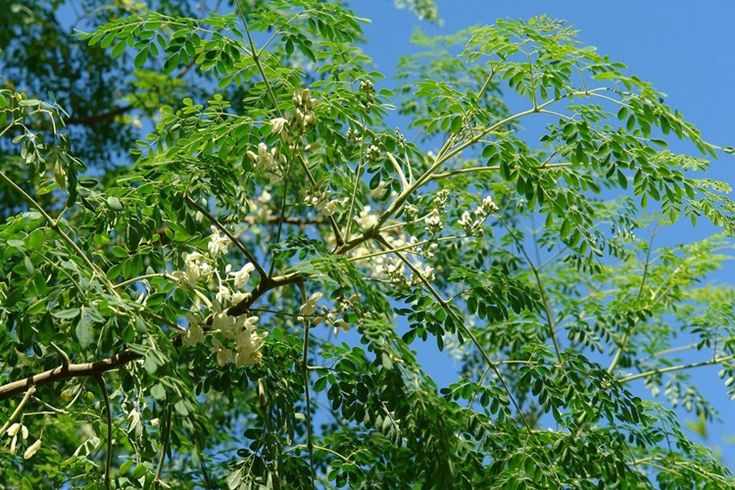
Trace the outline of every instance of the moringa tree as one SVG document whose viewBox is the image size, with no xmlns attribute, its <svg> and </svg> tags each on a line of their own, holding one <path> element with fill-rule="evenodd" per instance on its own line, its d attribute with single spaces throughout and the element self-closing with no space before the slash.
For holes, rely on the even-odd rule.
<svg viewBox="0 0 735 490">
<path fill-rule="evenodd" d="M 388 90 L 359 47 L 362 20 L 340 3 L 314 0 L 272 0 L 201 18 L 136 8 L 79 37 L 99 56 L 115 56 L 168 83 L 187 75 L 201 83 L 141 104 L 150 111 L 149 133 L 131 148 L 132 165 L 88 172 L 63 107 L 34 97 L 31 85 L 0 90 L 0 132 L 8 165 L 0 170 L 5 207 L 0 225 L 0 484 L 10 488 L 730 488 L 735 479 L 710 451 L 686 438 L 674 408 L 681 407 L 709 420 L 718 414 L 687 376 L 700 366 L 719 365 L 726 388 L 735 382 L 735 288 L 704 282 L 725 260 L 735 226 L 735 205 L 725 197 L 729 185 L 700 177 L 710 158 L 733 150 L 708 143 L 651 85 L 627 73 L 624 66 L 578 43 L 575 31 L 556 20 L 504 21 L 442 37 L 416 37 L 425 50 L 401 60 L 396 91 Z M 695 223 L 702 216 L 724 230 L 709 240 L 655 248 L 656 231 L 684 219 Z M 415 352 L 423 341 L 460 359 L 462 368 L 451 385 L 439 386 Z M 700 157 L 667 151 L 668 138 L 688 139 Z M 693 362 L 676 360 L 685 350 Z M 114 124 L 131 123 L 118 113 Z"/>
</svg>

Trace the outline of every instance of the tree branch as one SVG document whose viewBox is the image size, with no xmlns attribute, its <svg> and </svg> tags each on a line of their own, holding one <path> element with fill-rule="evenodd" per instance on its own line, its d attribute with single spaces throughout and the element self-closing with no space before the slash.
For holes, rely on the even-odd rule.
<svg viewBox="0 0 735 490">
<path fill-rule="evenodd" d="M 66 118 L 64 121 L 66 125 L 84 125 L 93 126 L 100 122 L 112 119 L 133 109 L 133 105 L 127 105 L 125 106 L 119 107 L 106 112 L 90 115 Z"/>
<path fill-rule="evenodd" d="M 735 359 L 735 355 L 723 356 L 715 357 L 709 360 L 685 364 L 670 366 L 663 368 L 654 369 L 636 374 L 623 377 L 617 380 L 621 383 L 625 383 L 655 375 L 673 372 L 700 367 L 720 364 Z"/>
<path fill-rule="evenodd" d="M 184 197 L 185 202 L 201 213 L 219 230 L 227 236 L 230 240 L 246 257 L 253 265 L 260 276 L 263 278 L 267 277 L 267 273 L 254 256 L 237 237 L 233 235 L 208 211 L 197 203 L 186 193 Z"/>
<path fill-rule="evenodd" d="M 26 378 L 8 383 L 4 385 L 0 386 L 0 401 L 17 395 L 33 387 L 39 387 L 62 380 L 79 377 L 98 376 L 107 371 L 113 370 L 131 361 L 142 358 L 140 354 L 133 352 L 132 350 L 126 349 L 111 357 L 93 362 L 68 364 L 65 368 L 63 364 L 57 367 Z"/>
<path fill-rule="evenodd" d="M 112 453 L 112 421 L 111 406 L 108 392 L 103 377 L 100 373 L 95 378 L 103 395 L 103 398 L 106 410 L 107 428 L 107 440 L 106 463 L 104 477 L 105 489 L 110 490 L 111 486 L 111 481 Z"/>
</svg>

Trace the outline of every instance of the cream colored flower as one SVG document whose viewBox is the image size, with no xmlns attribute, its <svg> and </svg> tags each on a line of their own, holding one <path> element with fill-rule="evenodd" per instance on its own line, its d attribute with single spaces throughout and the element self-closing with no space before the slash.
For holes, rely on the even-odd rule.
<svg viewBox="0 0 735 490">
<path fill-rule="evenodd" d="M 232 293 L 228 287 L 224 285 L 220 285 L 217 292 L 215 296 L 216 300 L 220 303 L 224 303 L 230 300 Z"/>
<path fill-rule="evenodd" d="M 365 205 L 363 209 L 358 218 L 357 221 L 360 227 L 364 230 L 371 228 L 376 222 L 377 224 L 378 217 L 376 214 L 370 213 L 371 209 L 369 205 Z"/>
<path fill-rule="evenodd" d="M 252 263 L 246 263 L 240 270 L 236 272 L 230 272 L 229 275 L 233 276 L 234 280 L 234 284 L 236 288 L 242 288 L 249 280 L 251 273 L 256 269 Z"/>
<path fill-rule="evenodd" d="M 281 117 L 277 117 L 270 121 L 272 133 L 276 134 L 280 134 L 284 130 L 287 123 L 287 119 Z"/>
<path fill-rule="evenodd" d="M 26 460 L 30 459 L 31 457 L 37 453 L 41 446 L 41 439 L 37 439 L 32 445 L 27 448 L 22 457 Z"/>
<path fill-rule="evenodd" d="M 185 269 L 184 273 L 181 277 L 186 284 L 193 285 L 201 280 L 208 280 L 212 273 L 212 269 L 206 261 L 204 256 L 198 252 L 194 252 L 190 254 L 184 254 Z"/>
<path fill-rule="evenodd" d="M 183 342 L 186 345 L 190 346 L 194 346 L 202 342 L 204 338 L 204 332 L 202 328 L 199 324 L 195 322 L 190 324 L 186 332 Z"/>
<path fill-rule="evenodd" d="M 317 303 L 323 296 L 323 292 L 315 292 L 309 297 L 305 303 L 301 305 L 300 310 L 300 314 L 306 317 L 310 316 L 314 314 L 317 308 Z"/>
<path fill-rule="evenodd" d="M 213 346 L 213 350 L 216 355 L 216 359 L 219 366 L 222 367 L 227 364 L 231 362 L 233 357 L 232 351 L 223 345 L 216 339 L 212 340 Z"/>
<path fill-rule="evenodd" d="M 18 423 L 14 423 L 7 429 L 6 433 L 9 437 L 13 437 L 17 435 L 22 425 L 22 424 Z"/>
<path fill-rule="evenodd" d="M 225 236 L 219 233 L 219 230 L 214 226 L 211 227 L 212 232 L 208 246 L 208 250 L 211 256 L 215 258 L 226 253 L 230 243 L 230 240 Z"/>
</svg>

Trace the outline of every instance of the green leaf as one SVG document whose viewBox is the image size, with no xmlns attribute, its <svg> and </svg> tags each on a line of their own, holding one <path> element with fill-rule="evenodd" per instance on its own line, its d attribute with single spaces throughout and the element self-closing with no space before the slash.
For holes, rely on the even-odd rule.
<svg viewBox="0 0 735 490">
<path fill-rule="evenodd" d="M 154 398 L 158 400 L 162 400 L 166 399 L 166 393 L 165 388 L 159 383 L 157 383 L 152 386 L 151 390 L 151 394 Z"/>
<path fill-rule="evenodd" d="M 80 314 L 80 308 L 72 308 L 68 309 L 59 311 L 55 311 L 50 314 L 55 317 L 61 319 L 72 319 L 76 317 Z"/>
<path fill-rule="evenodd" d="M 95 341 L 93 325 L 95 319 L 88 308 L 82 306 L 80 319 L 78 320 L 75 331 L 76 336 L 82 349 L 85 349 Z"/>
</svg>

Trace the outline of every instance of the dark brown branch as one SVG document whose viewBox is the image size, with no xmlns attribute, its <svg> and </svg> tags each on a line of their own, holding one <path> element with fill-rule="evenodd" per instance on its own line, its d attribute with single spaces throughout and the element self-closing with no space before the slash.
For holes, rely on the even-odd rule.
<svg viewBox="0 0 735 490">
<path fill-rule="evenodd" d="M 65 123 L 68 125 L 94 125 L 97 123 L 112 119 L 133 109 L 133 105 L 127 105 L 125 106 L 119 107 L 106 112 L 84 116 L 72 117 L 65 119 Z"/>
<path fill-rule="evenodd" d="M 81 363 L 69 364 L 65 367 L 63 364 L 57 367 L 26 378 L 8 383 L 4 385 L 0 386 L 0 401 L 23 393 L 33 386 L 37 388 L 61 380 L 78 377 L 98 376 L 107 371 L 115 369 L 134 360 L 142 358 L 141 355 L 130 350 L 125 350 L 109 358 L 87 363 Z"/>
</svg>

